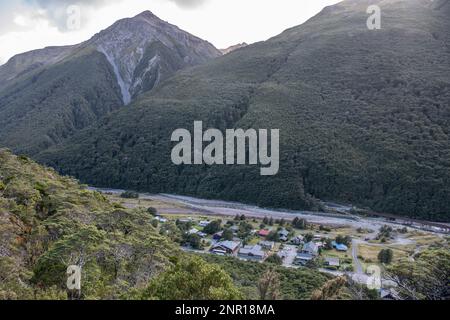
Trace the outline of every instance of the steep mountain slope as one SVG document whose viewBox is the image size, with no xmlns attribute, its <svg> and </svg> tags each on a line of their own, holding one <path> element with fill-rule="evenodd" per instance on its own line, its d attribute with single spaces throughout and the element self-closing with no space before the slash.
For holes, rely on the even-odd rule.
<svg viewBox="0 0 450 320">
<path fill-rule="evenodd" d="M 145 11 L 133 18 L 120 20 L 109 28 L 94 36 L 87 44 L 96 48 L 105 55 L 114 67 L 121 86 L 124 101 L 127 105 L 133 97 L 152 89 L 170 76 L 176 71 L 186 67 L 201 64 L 222 54 L 209 43 L 189 34 L 175 26 L 161 20 L 149 11 Z"/>
<path fill-rule="evenodd" d="M 99 193 L 88 191 L 71 178 L 59 176 L 55 171 L 41 166 L 24 157 L 17 157 L 5 150 L 0 151 L 0 299 L 65 299 L 66 268 L 72 264 L 83 265 L 83 297 L 87 299 L 111 299 L 126 295 L 128 291 L 146 284 L 153 277 L 171 265 L 169 259 L 178 252 L 173 242 L 162 236 L 153 228 L 147 212 L 126 210 L 110 203 Z"/>
<path fill-rule="evenodd" d="M 16 82 L 0 92 L 0 145 L 12 148 L 19 153 L 34 154 L 70 136 L 78 130 L 94 123 L 101 117 L 109 112 L 122 106 L 120 91 L 112 67 L 101 53 L 91 50 L 87 50 L 82 54 L 47 68 L 40 69 L 31 76 Z"/>
<path fill-rule="evenodd" d="M 421 0 L 381 0 L 375 1 L 351 0 L 329 7 L 303 25 L 287 30 L 277 37 L 233 52 L 210 63 L 181 72 L 128 108 L 120 110 L 104 120 L 100 126 L 81 133 L 63 145 L 39 156 L 41 160 L 67 173 L 99 186 L 130 188 L 155 192 L 172 192 L 244 201 L 265 206 L 277 206 L 301 209 L 316 207 L 316 198 L 351 202 L 370 207 L 375 210 L 435 220 L 450 221 L 450 43 L 449 2 Z M 174 166 L 171 161 L 171 133 L 178 128 L 191 129 L 195 120 L 204 120 L 204 128 L 280 128 L 280 173 L 272 177 L 261 177 L 257 167 L 235 166 Z M 377 3 L 382 9 L 382 30 L 368 30 L 366 7 Z"/>
<path fill-rule="evenodd" d="M 62 141 L 78 130 L 94 124 L 101 117 L 129 102 L 140 94 L 152 90 L 160 83 L 181 69 L 203 63 L 222 54 L 210 44 L 187 33 L 146 11 L 135 17 L 121 20 L 82 44 L 64 47 L 51 47 L 22 54 L 14 57 L 7 63 L 0 67 L 0 146 L 6 146 L 20 153 L 34 154 L 52 145 Z"/>
<path fill-rule="evenodd" d="M 62 60 L 74 50 L 76 46 L 63 46 L 59 47 L 49 47 L 42 49 L 35 50 L 14 56 L 5 64 L 0 67 L 0 89 L 8 84 L 16 78 L 31 72 L 41 67 L 55 63 Z"/>
</svg>

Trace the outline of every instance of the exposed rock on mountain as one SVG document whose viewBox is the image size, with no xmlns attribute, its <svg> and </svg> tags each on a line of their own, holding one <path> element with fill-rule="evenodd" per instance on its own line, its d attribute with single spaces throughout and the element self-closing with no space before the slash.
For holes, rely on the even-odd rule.
<svg viewBox="0 0 450 320">
<path fill-rule="evenodd" d="M 225 49 L 222 49 L 220 50 L 224 55 L 232 52 L 238 49 L 243 48 L 248 46 L 248 44 L 244 42 L 239 44 L 231 46 Z"/>
<path fill-rule="evenodd" d="M 129 103 L 133 97 L 150 90 L 178 70 L 206 62 L 210 59 L 220 56 L 220 52 L 207 42 L 189 34 L 175 26 L 163 21 L 147 10 L 133 18 L 125 19 L 119 21 L 109 28 L 99 33 L 86 43 L 95 47 L 106 56 L 115 71 L 122 93 L 125 104 Z"/>
</svg>

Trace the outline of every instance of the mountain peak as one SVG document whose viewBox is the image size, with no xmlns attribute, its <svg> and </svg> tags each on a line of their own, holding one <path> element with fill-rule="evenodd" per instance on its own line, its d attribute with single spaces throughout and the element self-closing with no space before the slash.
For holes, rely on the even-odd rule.
<svg viewBox="0 0 450 320">
<path fill-rule="evenodd" d="M 121 19 L 108 28 L 102 31 L 87 42 L 104 54 L 114 70 L 123 96 L 124 103 L 128 104 L 136 95 L 150 90 L 176 71 L 183 68 L 203 63 L 210 59 L 220 56 L 220 52 L 211 44 L 180 29 L 176 26 L 162 20 L 150 11 L 146 10 L 131 18 Z"/>
<path fill-rule="evenodd" d="M 131 19 L 142 19 L 142 18 L 147 20 L 148 19 L 155 19 L 160 20 L 159 17 L 158 17 L 149 10 L 145 10 L 134 17 Z"/>
</svg>

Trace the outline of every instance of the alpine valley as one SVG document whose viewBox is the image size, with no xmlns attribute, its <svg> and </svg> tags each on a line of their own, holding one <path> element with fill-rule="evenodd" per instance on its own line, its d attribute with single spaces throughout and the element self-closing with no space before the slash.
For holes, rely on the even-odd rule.
<svg viewBox="0 0 450 320">
<path fill-rule="evenodd" d="M 252 44 L 242 43 L 220 51 L 210 43 L 188 33 L 146 11 L 134 17 L 120 20 L 83 43 L 61 47 L 50 47 L 19 54 L 0 67 L 0 300 L 12 299 L 161 300 L 343 300 L 450 300 L 450 249 L 450 0 L 345 0 L 324 9 L 309 20 L 267 40 Z M 204 160 L 198 151 L 224 138 L 219 133 L 253 131 L 265 145 L 258 159 L 261 164 L 211 165 L 212 150 Z M 179 128 L 195 143 L 186 145 L 186 161 L 172 162 L 171 155 L 178 142 L 170 137 Z M 224 304 L 226 314 L 271 314 L 270 305 Z M 175 314 L 205 316 L 222 311 L 181 303 Z M 367 26 L 369 5 L 381 7 L 381 29 L 371 30 Z M 71 287 L 67 277 L 68 266 L 78 269 L 78 286 Z M 263 175 L 269 158 L 274 175 Z M 236 160 L 250 157 L 243 147 Z M 266 129 L 271 139 L 263 138 Z"/>
<path fill-rule="evenodd" d="M 121 20 L 84 43 L 70 47 L 48 48 L 19 55 L 0 68 L 0 145 L 26 155 L 91 185 L 157 193 L 173 193 L 236 201 L 267 207 L 320 210 L 322 200 L 349 203 L 375 211 L 435 221 L 450 221 L 450 41 L 449 0 L 346 0 L 324 9 L 304 24 L 289 29 L 266 41 L 245 46 L 224 55 L 210 44 L 160 20 L 148 11 L 133 18 Z M 175 166 L 171 160 L 171 133 L 178 128 L 190 128 L 195 121 L 203 121 L 205 128 L 280 129 L 280 170 L 276 176 L 261 176 L 255 166 Z M 366 27 L 367 6 L 375 3 L 383 9 L 382 29 L 370 30 Z"/>
</svg>

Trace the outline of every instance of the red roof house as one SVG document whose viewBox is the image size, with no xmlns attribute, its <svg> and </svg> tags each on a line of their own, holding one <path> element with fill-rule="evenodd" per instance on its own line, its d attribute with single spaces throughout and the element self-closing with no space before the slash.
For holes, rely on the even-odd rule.
<svg viewBox="0 0 450 320">
<path fill-rule="evenodd" d="M 267 237 L 269 235 L 270 231 L 270 230 L 263 229 L 259 231 L 258 234 L 259 236 L 263 237 Z"/>
</svg>

